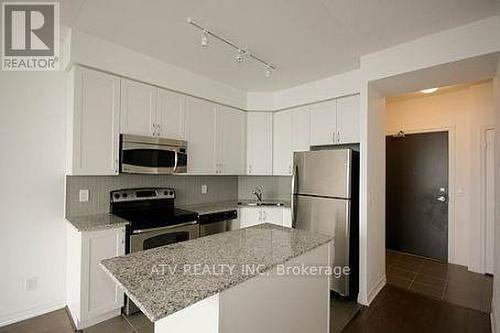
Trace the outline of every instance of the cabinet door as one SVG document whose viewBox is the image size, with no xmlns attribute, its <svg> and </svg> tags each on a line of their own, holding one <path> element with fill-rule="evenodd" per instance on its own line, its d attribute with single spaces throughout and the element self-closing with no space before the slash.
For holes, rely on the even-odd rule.
<svg viewBox="0 0 500 333">
<path fill-rule="evenodd" d="M 185 140 L 185 112 L 186 96 L 162 89 L 158 89 L 157 103 L 157 111 L 156 116 L 157 124 L 160 136 L 175 139 Z"/>
<path fill-rule="evenodd" d="M 123 292 L 111 278 L 105 273 L 100 265 L 101 260 L 123 255 L 125 251 L 125 229 L 116 229 L 83 233 L 82 240 L 82 249 L 84 268 L 82 271 L 84 283 L 82 290 L 85 295 L 85 303 L 82 307 L 85 319 L 95 318 L 109 311 L 119 308 L 123 306 Z"/>
<path fill-rule="evenodd" d="M 155 87 L 129 80 L 122 79 L 121 84 L 121 132 L 126 134 L 145 135 L 150 136 L 156 134 L 156 98 L 157 92 Z"/>
<path fill-rule="evenodd" d="M 221 106 L 217 106 L 217 124 L 218 150 L 218 160 L 216 164 L 216 173 L 223 174 L 241 175 L 245 174 L 246 158 L 246 113 L 229 107 Z"/>
<path fill-rule="evenodd" d="M 260 224 L 262 221 L 262 211 L 260 207 L 244 207 L 239 209 L 239 214 L 240 228 L 243 228 L 252 226 Z"/>
<path fill-rule="evenodd" d="M 293 143 L 293 111 L 282 111 L 274 114 L 273 133 L 273 175 L 292 175 Z"/>
<path fill-rule="evenodd" d="M 249 112 L 247 115 L 247 173 L 250 175 L 272 175 L 272 113 L 262 112 Z"/>
<path fill-rule="evenodd" d="M 215 174 L 216 158 L 216 108 L 215 104 L 202 100 L 196 98 L 188 97 L 187 102 L 186 117 L 186 126 L 188 146 L 188 172 L 195 174 Z"/>
<path fill-rule="evenodd" d="M 278 225 L 283 225 L 283 207 L 263 207 L 262 210 L 262 219 L 263 223 L 270 223 Z"/>
<path fill-rule="evenodd" d="M 337 101 L 338 134 L 338 143 L 360 143 L 360 100 L 359 95 L 349 96 L 350 97 L 339 98 Z"/>
<path fill-rule="evenodd" d="M 311 143 L 311 115 L 309 107 L 302 107 L 293 110 L 293 151 L 309 151 Z"/>
<path fill-rule="evenodd" d="M 311 108 L 311 145 L 327 145 L 336 143 L 337 119 L 336 100 L 332 100 L 312 105 Z"/>
<path fill-rule="evenodd" d="M 70 84 L 74 84 L 74 113 L 72 119 L 73 123 L 69 127 L 70 135 L 73 140 L 69 145 L 69 156 L 68 173 L 75 175 L 118 175 L 119 124 L 120 106 L 120 78 L 96 71 L 77 67 L 72 74 Z"/>
</svg>

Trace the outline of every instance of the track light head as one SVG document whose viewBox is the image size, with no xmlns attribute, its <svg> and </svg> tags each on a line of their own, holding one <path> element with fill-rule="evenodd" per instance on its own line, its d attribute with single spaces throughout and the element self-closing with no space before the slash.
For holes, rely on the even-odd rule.
<svg viewBox="0 0 500 333">
<path fill-rule="evenodd" d="M 235 58 L 236 63 L 242 63 L 244 60 L 244 56 L 245 52 L 243 50 L 239 49 L 238 50 L 237 54 Z"/>
<path fill-rule="evenodd" d="M 205 30 L 203 30 L 201 37 L 201 46 L 204 47 L 208 47 L 209 43 L 209 39 L 208 32 Z"/>
</svg>

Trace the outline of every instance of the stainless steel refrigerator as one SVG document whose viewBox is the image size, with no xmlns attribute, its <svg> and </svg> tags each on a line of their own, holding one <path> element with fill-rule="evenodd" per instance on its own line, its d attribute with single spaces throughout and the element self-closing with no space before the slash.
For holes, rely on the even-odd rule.
<svg viewBox="0 0 500 333">
<path fill-rule="evenodd" d="M 359 203 L 359 153 L 350 149 L 339 149 L 337 150 L 324 150 L 294 153 L 294 160 L 292 214 L 292 226 L 296 228 L 331 235 L 334 239 L 334 245 L 332 249 L 332 267 L 349 267 L 349 275 L 342 274 L 339 278 L 332 276 L 330 289 L 344 297 L 352 298 L 357 297 L 358 290 L 359 242 Z"/>
</svg>

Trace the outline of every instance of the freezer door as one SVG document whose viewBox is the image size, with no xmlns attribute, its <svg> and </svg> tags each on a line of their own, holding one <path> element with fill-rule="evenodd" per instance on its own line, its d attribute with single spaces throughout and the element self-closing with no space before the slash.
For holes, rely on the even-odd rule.
<svg viewBox="0 0 500 333">
<path fill-rule="evenodd" d="M 295 207 L 294 212 L 295 216 L 295 228 L 304 230 L 333 236 L 332 257 L 332 267 L 342 267 L 349 266 L 349 241 L 350 237 L 349 232 L 349 226 L 350 220 L 349 215 L 350 201 L 348 200 L 298 195 L 294 195 Z M 338 278 L 332 276 L 331 283 L 331 289 L 343 296 L 349 296 L 349 280 L 348 276 L 341 276 Z"/>
<path fill-rule="evenodd" d="M 294 193 L 299 194 L 304 194 L 347 199 L 351 198 L 351 186 L 352 149 L 343 149 L 341 150 L 330 150 L 306 152 L 296 152 L 294 155 Z"/>
</svg>

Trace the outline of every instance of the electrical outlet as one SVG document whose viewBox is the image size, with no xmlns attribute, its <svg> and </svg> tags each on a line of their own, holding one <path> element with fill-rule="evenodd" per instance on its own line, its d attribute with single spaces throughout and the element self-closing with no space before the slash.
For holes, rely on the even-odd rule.
<svg viewBox="0 0 500 333">
<path fill-rule="evenodd" d="M 35 291 L 38 287 L 38 277 L 34 276 L 36 277 L 32 277 L 25 279 L 25 292 L 30 292 Z"/>
<path fill-rule="evenodd" d="M 207 194 L 208 190 L 208 189 L 207 185 L 202 185 L 201 188 L 201 193 L 203 194 Z"/>
<path fill-rule="evenodd" d="M 89 190 L 87 189 L 80 189 L 79 194 L 79 202 L 88 202 L 89 200 Z"/>
</svg>

